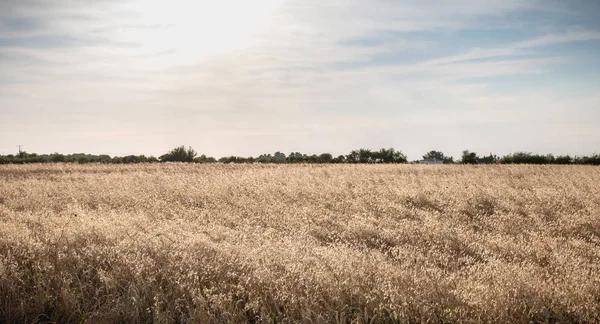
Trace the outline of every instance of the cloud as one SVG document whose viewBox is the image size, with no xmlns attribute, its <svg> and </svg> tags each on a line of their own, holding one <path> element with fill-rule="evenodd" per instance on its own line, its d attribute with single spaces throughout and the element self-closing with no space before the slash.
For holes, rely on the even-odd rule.
<svg viewBox="0 0 600 324">
<path fill-rule="evenodd" d="M 572 126 L 589 121 L 600 122 L 600 116 L 589 111 L 598 102 L 585 96 L 555 97 L 553 85 L 538 90 L 529 80 L 534 77 L 560 80 L 555 67 L 579 65 L 577 53 L 561 46 L 600 39 L 600 33 L 593 26 L 545 25 L 549 19 L 536 20 L 529 17 L 567 15 L 559 5 L 529 1 L 368 1 L 266 0 L 249 5 L 229 0 L 224 6 L 211 7 L 211 1 L 199 1 L 187 8 L 182 1 L 169 2 L 170 10 L 163 14 L 164 5 L 153 1 L 8 1 L 2 2 L 0 10 L 0 108 L 4 128 L 0 146 L 11 147 L 16 128 L 31 124 L 30 115 L 40 115 L 32 127 L 49 130 L 49 136 L 66 147 L 85 145 L 51 125 L 82 124 L 97 147 L 108 147 L 101 134 L 147 134 L 148 140 L 134 146 L 156 155 L 173 143 L 196 144 L 211 155 L 256 154 L 279 149 L 325 151 L 353 149 L 357 145 L 407 147 L 409 155 L 418 155 L 424 148 L 407 140 L 425 128 L 435 128 L 430 134 L 421 136 L 416 142 L 433 143 L 444 135 L 440 148 L 459 153 L 467 135 L 477 134 L 483 126 L 490 130 L 473 150 L 491 143 L 499 150 L 509 150 L 514 136 L 503 137 L 509 124 L 515 127 L 517 133 L 530 131 L 540 144 L 546 131 L 568 116 Z M 233 24 L 252 9 L 263 18 L 246 20 L 251 32 Z M 555 146 L 558 151 L 581 137 L 571 134 Z M 573 105 L 578 113 L 568 115 L 563 109 Z M 120 151 L 127 151 L 127 143 L 115 143 Z M 245 41 L 235 41 L 238 32 L 246 36 Z M 201 138 L 223 136 L 223 142 Z M 544 115 L 543 124 L 534 123 L 538 115 Z M 509 90 L 499 81 L 506 80 L 513 85 Z M 549 50 L 550 45 L 561 47 L 561 51 Z M 56 151 L 59 147 L 34 149 Z M 202 25 L 213 19 L 215 25 Z"/>
<path fill-rule="evenodd" d="M 540 47 L 553 45 L 572 42 L 587 41 L 600 40 L 600 31 L 578 31 L 576 32 L 568 32 L 560 34 L 551 34 L 545 35 L 540 37 L 515 44 L 515 48 L 523 48 Z"/>
</svg>

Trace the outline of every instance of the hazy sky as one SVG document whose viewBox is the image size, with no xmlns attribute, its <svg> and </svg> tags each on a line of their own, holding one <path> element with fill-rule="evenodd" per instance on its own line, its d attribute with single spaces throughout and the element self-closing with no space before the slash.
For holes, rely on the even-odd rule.
<svg viewBox="0 0 600 324">
<path fill-rule="evenodd" d="M 182 143 L 210 155 L 256 155 L 275 151 L 342 154 L 357 148 L 395 147 L 414 159 L 433 148 L 458 157 L 465 148 L 482 154 L 521 151 L 562 154 L 589 154 L 600 151 L 600 0 L 545 1 L 517 0 L 488 1 L 304 0 L 226 0 L 166 1 L 0 0 L 0 154 L 16 153 L 16 144 L 23 144 L 26 151 L 42 153 L 104 153 L 112 155 L 141 154 L 158 155 Z"/>
</svg>

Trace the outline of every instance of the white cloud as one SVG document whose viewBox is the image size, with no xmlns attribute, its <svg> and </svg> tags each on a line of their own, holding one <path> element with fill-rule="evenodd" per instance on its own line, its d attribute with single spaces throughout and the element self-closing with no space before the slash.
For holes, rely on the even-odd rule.
<svg viewBox="0 0 600 324">
<path fill-rule="evenodd" d="M 579 31 L 575 32 L 568 32 L 560 34 L 550 34 L 542 36 L 538 38 L 522 42 L 515 45 L 515 48 L 524 48 L 539 47 L 559 44 L 564 43 L 581 41 L 600 40 L 600 31 Z"/>
<path fill-rule="evenodd" d="M 541 130 L 569 116 L 561 109 L 576 102 L 543 94 L 533 96 L 525 83 L 519 93 L 504 93 L 494 88 L 495 78 L 511 78 L 517 84 L 523 75 L 550 75 L 554 66 L 571 60 L 565 55 L 547 55 L 538 48 L 555 44 L 600 39 L 599 33 L 591 30 L 542 35 L 510 44 L 456 46 L 449 49 L 439 48 L 438 38 L 455 37 L 462 30 L 506 28 L 505 15 L 539 9 L 537 1 L 456 1 L 452 2 L 408 1 L 271 1 L 245 2 L 241 8 L 210 5 L 213 1 L 199 1 L 189 8 L 182 5 L 190 2 L 146 2 L 157 7 L 145 7 L 136 2 L 99 1 L 7 2 L 12 10 L 0 11 L 0 26 L 7 26 L 6 18 L 31 20 L 40 28 L 0 29 L 0 108 L 2 132 L 0 147 L 10 147 L 15 137 L 29 136 L 36 151 L 85 150 L 89 142 L 108 151 L 116 133 L 143 143 L 113 143 L 120 147 L 111 152 L 122 154 L 132 147 L 156 154 L 182 141 L 210 154 L 255 154 L 272 150 L 344 150 L 362 146 L 394 146 L 418 155 L 422 147 L 405 139 L 430 126 L 438 130 L 418 140 L 432 144 L 446 131 L 442 148 L 461 152 L 452 143 L 484 126 L 504 137 L 504 125 L 512 124 L 516 129 Z M 53 147 L 14 129 L 28 125 L 28 115 L 52 110 L 35 121 L 48 140 L 56 139 Z M 69 38 L 70 44 L 34 47 L 11 41 L 48 36 L 52 39 Z M 573 124 L 590 120 L 600 122 L 600 116 L 586 111 L 598 102 L 588 99 L 578 102 L 585 119 L 572 119 Z M 87 142 L 75 139 L 60 126 L 68 119 L 77 131 L 86 130 Z M 540 114 L 540 106 L 548 107 L 544 126 L 525 126 Z M 500 150 L 510 150 L 511 135 L 506 140 L 492 143 Z M 580 137 L 571 134 L 557 149 Z M 243 16 L 251 10 L 264 19 Z M 387 55 L 395 58 L 382 63 L 376 59 Z M 236 22 L 249 27 L 243 34 Z M 477 145 L 490 144 L 489 135 Z M 202 138 L 221 136 L 223 141 Z M 6 46 L 2 38 L 11 39 Z"/>
</svg>

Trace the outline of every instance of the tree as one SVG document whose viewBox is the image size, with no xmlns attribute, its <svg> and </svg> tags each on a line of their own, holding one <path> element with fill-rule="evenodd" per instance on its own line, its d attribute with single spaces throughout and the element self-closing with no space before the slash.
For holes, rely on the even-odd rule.
<svg viewBox="0 0 600 324">
<path fill-rule="evenodd" d="M 490 153 L 490 154 L 491 155 L 478 158 L 478 163 L 481 164 L 494 164 L 498 163 L 499 159 L 497 156 Z"/>
<path fill-rule="evenodd" d="M 388 149 L 382 148 L 378 151 L 373 153 L 376 161 L 376 163 L 406 163 L 407 161 L 407 157 L 400 151 L 396 151 L 395 149 L 391 148 Z"/>
<path fill-rule="evenodd" d="M 110 163 L 111 161 L 111 157 L 109 155 L 103 154 L 98 156 L 98 161 L 104 163 Z"/>
<path fill-rule="evenodd" d="M 63 154 L 55 153 L 54 153 L 49 156 L 50 163 L 51 162 L 56 163 L 61 162 L 65 162 L 65 157 Z"/>
<path fill-rule="evenodd" d="M 271 154 L 260 154 L 262 155 L 258 156 L 257 161 L 260 163 L 272 163 L 273 157 L 272 158 Z"/>
<path fill-rule="evenodd" d="M 500 160 L 500 163 L 507 164 L 549 164 L 554 163 L 554 157 L 550 154 L 546 155 L 546 156 L 538 154 L 534 154 L 530 152 L 517 152 L 502 157 Z"/>
<path fill-rule="evenodd" d="M 193 162 L 193 161 L 197 154 L 196 151 L 189 147 L 187 149 L 183 146 L 180 146 L 173 149 L 167 153 L 159 157 L 160 160 L 164 162 Z"/>
<path fill-rule="evenodd" d="M 221 157 L 218 161 L 218 162 L 223 163 L 247 163 L 251 162 L 247 159 L 243 157 L 233 156 L 230 156 L 226 157 Z"/>
<path fill-rule="evenodd" d="M 319 155 L 319 163 L 332 163 L 333 159 L 333 156 L 329 153 L 323 153 Z"/>
<path fill-rule="evenodd" d="M 575 158 L 574 163 L 579 164 L 585 164 L 596 165 L 600 165 L 600 154 L 593 154 L 592 156 L 588 156 L 578 157 Z"/>
<path fill-rule="evenodd" d="M 334 158 L 332 162 L 335 163 L 345 163 L 346 159 L 347 158 L 343 155 L 339 155 L 338 157 Z"/>
<path fill-rule="evenodd" d="M 346 154 L 345 160 L 349 163 L 359 163 L 359 151 L 357 150 L 352 150 L 347 156 Z"/>
<path fill-rule="evenodd" d="M 437 151 L 433 150 L 423 155 L 423 159 L 430 159 L 443 160 L 445 156 L 444 155 L 441 151 Z"/>
<path fill-rule="evenodd" d="M 407 161 L 406 155 L 404 155 L 401 151 L 397 151 L 392 148 L 387 149 L 383 148 L 377 151 L 373 151 L 366 149 L 353 150 L 349 154 L 345 156 L 345 159 L 340 159 L 338 156 L 338 160 L 349 163 L 406 163 Z"/>
<path fill-rule="evenodd" d="M 307 156 L 305 160 L 305 162 L 310 163 L 319 163 L 319 156 L 315 155 L 317 154 L 312 154 L 314 155 Z"/>
<path fill-rule="evenodd" d="M 471 152 L 467 150 L 466 150 L 462 152 L 461 163 L 466 164 L 478 164 L 478 158 L 475 152 Z"/>
<path fill-rule="evenodd" d="M 272 162 L 277 163 L 285 163 L 286 159 L 286 155 L 283 153 L 278 151 L 274 153 L 272 160 Z"/>
<path fill-rule="evenodd" d="M 423 154 L 423 159 L 431 159 L 440 160 L 444 161 L 445 164 L 450 164 L 454 163 L 453 157 L 449 157 L 444 155 L 441 151 L 432 150 L 424 155 Z"/>
<path fill-rule="evenodd" d="M 372 155 L 372 153 L 370 149 L 360 149 L 359 152 L 359 163 L 369 163 L 373 162 Z"/>
<path fill-rule="evenodd" d="M 193 162 L 200 163 L 212 163 L 216 162 L 216 159 L 213 157 L 208 157 L 204 154 L 203 154 L 193 160 L 195 161 Z"/>
<path fill-rule="evenodd" d="M 120 163 L 128 164 L 143 163 L 152 162 L 144 155 L 138 155 L 140 156 L 133 155 L 129 155 L 121 158 Z"/>
<path fill-rule="evenodd" d="M 573 163 L 573 159 L 568 155 L 560 155 L 555 158 L 554 161 L 555 164 L 571 164 Z"/>
</svg>

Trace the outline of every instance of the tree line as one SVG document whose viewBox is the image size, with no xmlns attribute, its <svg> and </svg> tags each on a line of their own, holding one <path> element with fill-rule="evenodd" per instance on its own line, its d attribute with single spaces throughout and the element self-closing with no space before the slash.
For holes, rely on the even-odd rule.
<svg viewBox="0 0 600 324">
<path fill-rule="evenodd" d="M 409 162 L 405 154 L 392 148 L 375 150 L 365 149 L 352 150 L 349 154 L 334 156 L 329 153 L 307 155 L 299 152 L 292 152 L 287 155 L 281 152 L 276 152 L 272 154 L 262 154 L 257 157 L 226 156 L 218 159 L 204 154 L 199 155 L 192 147 L 179 146 L 158 157 L 141 155 L 114 156 L 77 153 L 65 155 L 57 153 L 49 154 L 39 154 L 22 151 L 15 155 L 0 155 L 0 164 L 53 163 L 106 163 L 121 164 L 144 163 L 177 162 L 202 163 L 274 163 L 283 164 L 306 163 L 390 164 L 411 163 L 418 163 L 421 161 L 413 161 Z M 490 153 L 486 156 L 480 156 L 476 153 L 467 150 L 463 151 L 460 160 L 455 161 L 452 156 L 446 156 L 443 152 L 433 150 L 423 155 L 423 159 L 441 161 L 445 164 L 575 164 L 600 165 L 600 154 L 595 154 L 588 156 L 575 156 L 563 155 L 555 156 L 551 154 L 541 155 L 528 152 L 518 152 L 499 157 Z"/>
</svg>

